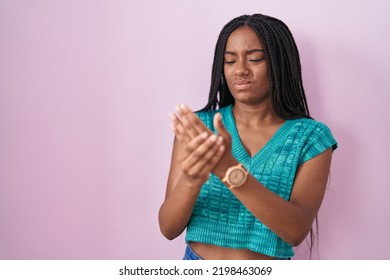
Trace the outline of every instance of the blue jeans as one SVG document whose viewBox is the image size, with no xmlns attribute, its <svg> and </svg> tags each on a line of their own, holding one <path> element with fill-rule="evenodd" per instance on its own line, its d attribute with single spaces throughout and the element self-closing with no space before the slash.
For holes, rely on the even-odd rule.
<svg viewBox="0 0 390 280">
<path fill-rule="evenodd" d="M 202 260 L 202 258 L 194 252 L 192 248 L 191 248 L 189 244 L 187 244 L 185 251 L 185 256 L 184 254 L 183 260 Z"/>
</svg>

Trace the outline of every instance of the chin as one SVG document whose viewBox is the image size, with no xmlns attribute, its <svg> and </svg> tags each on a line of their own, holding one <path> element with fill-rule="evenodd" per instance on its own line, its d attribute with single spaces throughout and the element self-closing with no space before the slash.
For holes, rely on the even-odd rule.
<svg viewBox="0 0 390 280">
<path fill-rule="evenodd" d="M 260 104 L 266 102 L 270 102 L 269 94 L 264 95 L 262 96 L 257 95 L 259 94 L 240 92 L 242 93 L 235 93 L 233 96 L 236 102 L 245 103 L 243 104 L 253 105 Z"/>
</svg>

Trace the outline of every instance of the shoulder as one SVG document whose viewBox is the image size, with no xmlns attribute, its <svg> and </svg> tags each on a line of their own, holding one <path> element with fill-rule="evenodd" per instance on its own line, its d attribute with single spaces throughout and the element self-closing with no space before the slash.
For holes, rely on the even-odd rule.
<svg viewBox="0 0 390 280">
<path fill-rule="evenodd" d="M 333 137 L 332 133 L 329 127 L 325 124 L 319 121 L 313 119 L 307 118 L 297 118 L 299 119 L 288 120 L 290 128 L 292 131 L 299 135 L 299 137 L 303 137 L 307 140 L 309 140 L 317 137 L 320 135 L 326 135 L 331 136 Z"/>
<path fill-rule="evenodd" d="M 290 126 L 290 131 L 294 136 L 295 139 L 298 139 L 302 149 L 302 162 L 304 162 L 324 151 L 330 147 L 334 151 L 338 146 L 337 142 L 330 129 L 327 125 L 319 121 L 313 119 L 307 118 L 298 118 L 300 119 L 289 120 Z"/>
<path fill-rule="evenodd" d="M 297 129 L 303 129 L 303 131 L 310 131 L 308 130 L 320 131 L 324 129 L 329 129 L 327 125 L 321 122 L 314 119 L 308 118 L 298 118 L 296 119 L 288 120 L 286 121 L 290 122 L 293 127 Z"/>
</svg>

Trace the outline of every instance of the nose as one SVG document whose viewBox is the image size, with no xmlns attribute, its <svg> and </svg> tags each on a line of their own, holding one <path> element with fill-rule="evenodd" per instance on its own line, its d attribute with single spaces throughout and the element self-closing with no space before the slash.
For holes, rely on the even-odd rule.
<svg viewBox="0 0 390 280">
<path fill-rule="evenodd" d="M 249 73 L 248 69 L 247 69 L 245 64 L 243 63 L 239 63 L 238 62 L 237 67 L 235 70 L 235 76 L 239 77 L 240 78 L 241 78 Z"/>
</svg>

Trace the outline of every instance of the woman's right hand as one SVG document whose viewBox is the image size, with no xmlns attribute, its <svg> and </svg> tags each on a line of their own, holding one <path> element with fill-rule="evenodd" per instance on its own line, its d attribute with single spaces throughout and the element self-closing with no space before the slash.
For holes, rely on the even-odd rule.
<svg viewBox="0 0 390 280">
<path fill-rule="evenodd" d="M 212 133 L 202 132 L 189 141 L 185 146 L 183 153 L 179 156 L 178 161 L 179 161 L 181 170 L 186 177 L 195 182 L 200 182 L 196 185 L 202 184 L 208 179 L 211 172 L 218 162 L 223 154 L 225 149 L 222 137 L 216 135 Z"/>
<path fill-rule="evenodd" d="M 199 182 L 201 186 L 208 179 L 210 174 L 221 158 L 225 150 L 225 146 L 223 142 L 223 138 L 213 133 L 203 123 L 188 107 L 181 105 L 178 109 L 177 114 L 171 114 L 171 118 L 173 123 L 172 127 L 176 137 L 183 149 L 178 158 L 181 170 L 185 176 L 194 181 Z"/>
</svg>

